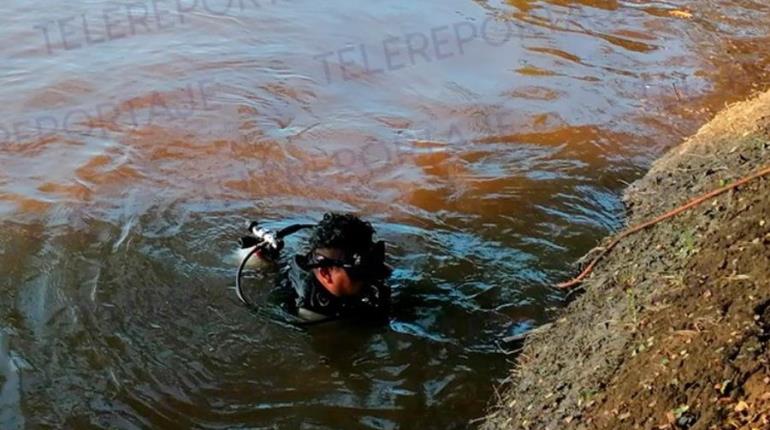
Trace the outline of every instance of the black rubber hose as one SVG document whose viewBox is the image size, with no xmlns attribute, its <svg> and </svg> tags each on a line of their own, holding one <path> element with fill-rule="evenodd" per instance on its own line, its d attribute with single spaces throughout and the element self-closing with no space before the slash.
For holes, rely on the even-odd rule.
<svg viewBox="0 0 770 430">
<path fill-rule="evenodd" d="M 277 238 L 281 239 L 294 233 L 301 230 L 309 228 L 315 227 L 315 224 L 294 224 L 296 225 L 291 225 L 281 230 L 276 234 Z"/>
<path fill-rule="evenodd" d="M 260 244 L 255 245 L 253 249 L 246 254 L 239 266 L 236 276 L 236 293 L 241 302 L 252 309 L 257 309 L 257 306 L 249 302 L 244 295 L 241 283 L 244 268 L 252 256 L 257 252 L 263 249 L 266 244 L 264 242 L 260 242 Z M 298 231 L 304 229 L 316 226 L 312 224 L 296 224 L 287 227 L 279 231 L 276 236 L 279 240 Z M 251 230 L 257 223 L 252 223 L 249 229 Z M 242 242 L 242 246 L 250 244 L 248 243 Z M 242 238 L 242 241 L 246 239 L 250 239 L 250 237 Z"/>
<path fill-rule="evenodd" d="M 236 277 L 236 293 L 241 302 L 252 309 L 257 307 L 248 301 L 243 293 L 241 283 L 242 274 L 246 264 L 253 255 L 261 249 L 259 246 L 255 246 L 252 250 L 248 252 L 241 262 L 238 269 Z"/>
</svg>

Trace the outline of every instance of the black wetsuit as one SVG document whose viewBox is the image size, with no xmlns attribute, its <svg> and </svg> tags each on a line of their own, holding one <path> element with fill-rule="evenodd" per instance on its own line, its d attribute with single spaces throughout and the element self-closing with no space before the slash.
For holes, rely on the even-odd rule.
<svg viewBox="0 0 770 430">
<path fill-rule="evenodd" d="M 286 269 L 287 273 L 280 288 L 286 293 L 285 302 L 285 309 L 290 313 L 307 322 L 319 322 L 333 319 L 348 318 L 362 319 L 369 321 L 383 321 L 387 320 L 390 304 L 390 289 L 383 280 L 375 280 L 367 282 L 359 295 L 348 297 L 339 297 L 335 296 L 319 283 L 312 271 L 302 270 L 295 258 L 291 258 Z"/>
</svg>

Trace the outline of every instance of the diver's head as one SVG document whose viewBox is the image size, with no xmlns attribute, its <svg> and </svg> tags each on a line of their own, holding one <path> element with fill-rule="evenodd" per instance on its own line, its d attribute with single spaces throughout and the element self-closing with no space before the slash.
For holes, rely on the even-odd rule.
<svg viewBox="0 0 770 430">
<path fill-rule="evenodd" d="M 334 295 L 339 297 L 344 296 L 355 296 L 361 291 L 364 285 L 364 280 L 350 275 L 346 269 L 338 266 L 323 266 L 312 269 L 313 273 L 320 284 L 327 290 Z M 343 253 L 337 249 L 323 248 L 314 251 L 316 259 L 342 259 Z"/>
<path fill-rule="evenodd" d="M 387 277 L 388 268 L 384 263 L 384 242 L 373 243 L 374 230 L 370 223 L 364 221 L 352 214 L 326 213 L 309 238 L 309 252 L 306 258 L 306 267 L 312 270 L 317 280 L 331 293 L 337 296 L 352 296 L 359 293 L 368 280 Z"/>
</svg>

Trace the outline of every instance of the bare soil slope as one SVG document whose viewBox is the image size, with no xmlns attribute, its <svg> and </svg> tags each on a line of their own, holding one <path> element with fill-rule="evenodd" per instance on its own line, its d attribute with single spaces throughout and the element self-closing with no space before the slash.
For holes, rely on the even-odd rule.
<svg viewBox="0 0 770 430">
<path fill-rule="evenodd" d="M 510 384 L 481 428 L 493 429 L 770 429 L 770 216 L 770 177 L 758 180 L 626 239 L 604 260 L 584 285 L 585 292 L 565 310 L 559 319 L 527 340 Z M 628 223 L 633 226 L 685 203 L 695 197 L 770 165 L 770 92 L 727 108 L 691 138 L 655 163 L 648 174 L 627 190 Z"/>
</svg>

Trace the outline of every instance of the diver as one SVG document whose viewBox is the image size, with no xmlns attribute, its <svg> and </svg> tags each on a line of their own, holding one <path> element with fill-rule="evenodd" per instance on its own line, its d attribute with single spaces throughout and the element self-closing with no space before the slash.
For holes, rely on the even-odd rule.
<svg viewBox="0 0 770 430">
<path fill-rule="evenodd" d="M 393 270 L 385 262 L 385 242 L 374 240 L 375 231 L 371 224 L 351 214 L 327 213 L 318 224 L 298 224 L 289 226 L 275 233 L 254 223 L 249 226 L 250 236 L 242 237 L 240 244 L 245 254 L 238 270 L 236 281 L 236 291 L 240 300 L 249 307 L 256 308 L 245 296 L 241 284 L 242 272 L 250 258 L 255 255 L 261 260 L 281 264 L 285 275 L 280 278 L 278 289 L 284 291 L 283 308 L 301 323 L 312 323 L 344 318 L 351 318 L 382 321 L 387 320 L 390 303 L 390 289 L 386 282 Z M 282 261 L 280 252 L 283 248 L 285 237 L 304 229 L 311 230 L 304 254 L 292 256 L 287 262 Z"/>
</svg>

